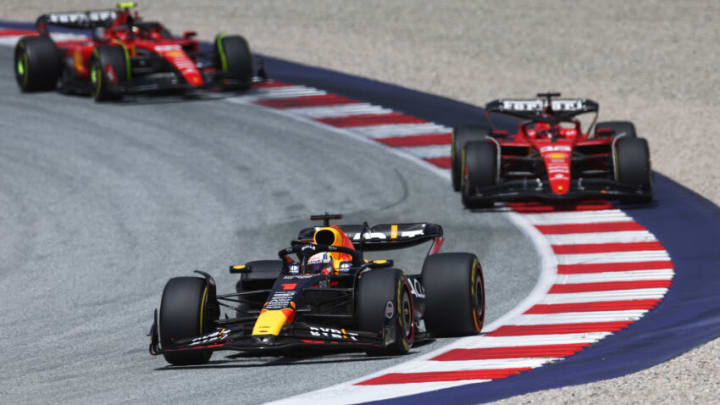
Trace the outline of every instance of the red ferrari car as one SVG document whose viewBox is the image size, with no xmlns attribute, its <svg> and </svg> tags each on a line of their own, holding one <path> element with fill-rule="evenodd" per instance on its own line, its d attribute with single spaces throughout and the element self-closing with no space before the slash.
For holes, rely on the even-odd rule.
<svg viewBox="0 0 720 405">
<path fill-rule="evenodd" d="M 15 48 L 15 72 L 18 85 L 23 92 L 59 90 L 72 93 L 92 94 L 97 101 L 121 98 L 125 94 L 170 90 L 189 90 L 201 88 L 240 89 L 249 87 L 252 82 L 254 71 L 252 54 L 245 39 L 240 36 L 218 35 L 209 51 L 203 53 L 193 31 L 186 31 L 182 37 L 173 36 L 160 22 L 144 22 L 136 12 L 130 12 L 135 3 L 120 3 L 116 9 L 65 13 L 53 13 L 40 16 L 35 23 L 39 35 L 22 37 Z M 88 36 L 82 39 L 54 42 L 49 34 L 49 28 L 80 30 Z"/>
<path fill-rule="evenodd" d="M 454 131 L 452 143 L 452 177 L 454 190 L 461 191 L 463 204 L 469 208 L 491 207 L 497 201 L 554 200 L 573 200 L 590 198 L 617 199 L 623 202 L 649 202 L 652 198 L 652 174 L 647 140 L 637 137 L 633 123 L 625 121 L 596 122 L 599 107 L 596 102 L 586 99 L 559 99 L 560 93 L 540 93 L 537 99 L 508 99 L 492 101 L 485 106 L 492 127 L 491 113 L 501 113 L 522 119 L 514 133 L 492 129 L 474 128 L 459 128 Z M 596 113 L 587 131 L 583 132 L 578 115 L 587 113 Z"/>
</svg>

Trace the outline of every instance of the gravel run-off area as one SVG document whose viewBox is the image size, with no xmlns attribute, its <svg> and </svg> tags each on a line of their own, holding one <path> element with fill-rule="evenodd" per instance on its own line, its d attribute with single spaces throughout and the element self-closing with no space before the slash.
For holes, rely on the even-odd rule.
<svg viewBox="0 0 720 405">
<path fill-rule="evenodd" d="M 634 120 L 639 133 L 650 141 L 654 169 L 689 187 L 715 203 L 720 203 L 720 138 L 715 134 L 720 104 L 720 51 L 720 2 L 707 0 L 687 2 L 661 1 L 474 1 L 450 0 L 439 2 L 371 0 L 350 2 L 327 0 L 216 1 L 168 0 L 141 2 L 140 11 L 149 19 L 159 19 L 176 32 L 194 28 L 202 39 L 211 39 L 218 31 L 245 35 L 256 52 L 367 77 L 479 105 L 495 98 L 533 96 L 537 91 L 557 90 L 568 96 L 589 97 L 601 103 L 601 119 Z M 529 394 L 502 401 L 514 403 L 609 403 L 713 403 L 720 399 L 720 340 L 715 340 L 671 361 L 622 378 Z M 3 0 L 0 4 L 0 20 L 33 21 L 41 12 L 105 8 L 113 2 L 61 0 L 51 2 L 35 0 Z"/>
</svg>

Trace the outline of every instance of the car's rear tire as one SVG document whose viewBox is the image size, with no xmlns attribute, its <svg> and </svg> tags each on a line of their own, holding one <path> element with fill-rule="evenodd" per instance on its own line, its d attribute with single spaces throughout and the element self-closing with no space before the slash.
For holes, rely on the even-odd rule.
<svg viewBox="0 0 720 405">
<path fill-rule="evenodd" d="M 178 339 L 194 337 L 207 333 L 212 326 L 214 320 L 210 310 L 208 301 L 211 295 L 210 287 L 206 280 L 195 277 L 177 277 L 169 280 L 166 285 L 163 292 L 159 314 L 159 331 L 161 346 L 163 347 L 170 344 Z M 173 365 L 192 365 L 208 363 L 213 351 L 189 350 L 163 353 L 167 362 Z"/>
<path fill-rule="evenodd" d="M 644 138 L 620 138 L 615 145 L 615 180 L 638 190 L 644 191 L 647 193 L 643 195 L 624 197 L 620 199 L 624 202 L 634 202 L 643 203 L 651 201 L 652 197 L 646 194 L 652 191 L 652 177 L 651 166 L 648 143 Z"/>
<path fill-rule="evenodd" d="M 91 59 L 90 83 L 95 101 L 100 101 L 117 100 L 122 98 L 122 93 L 119 87 L 130 79 L 129 68 L 129 60 L 125 50 L 122 47 L 113 45 L 103 45 L 95 47 Z"/>
<path fill-rule="evenodd" d="M 481 208 L 488 208 L 494 206 L 494 201 L 490 199 L 483 200 L 471 199 L 476 194 L 476 190 L 493 186 L 497 184 L 497 147 L 494 143 L 486 141 L 474 141 L 466 144 L 462 152 L 463 181 L 462 196 L 463 205 L 468 209 Z"/>
<path fill-rule="evenodd" d="M 407 354 L 414 341 L 415 333 L 414 303 L 407 278 L 401 270 L 391 268 L 372 270 L 361 275 L 357 291 L 356 311 L 359 330 L 369 332 L 379 332 L 384 330 L 385 320 L 389 320 L 392 326 L 391 333 L 395 335 L 394 341 L 384 348 L 367 351 L 371 355 L 398 355 Z"/>
<path fill-rule="evenodd" d="M 484 322 L 485 310 L 485 302 L 484 281 L 482 269 L 475 254 L 465 253 L 441 253 L 428 256 L 425 261 L 422 271 L 423 286 L 426 294 L 424 320 L 428 331 L 435 337 L 448 337 L 474 335 L 480 333 Z"/>
<path fill-rule="evenodd" d="M 37 36 L 35 37 L 22 37 L 18 42 L 15 49 L 14 58 L 14 63 L 16 80 L 20 89 L 24 92 L 43 91 L 55 90 L 60 75 L 62 64 L 61 56 L 55 44 L 49 36 Z"/>
<path fill-rule="evenodd" d="M 236 35 L 228 36 L 218 35 L 215 40 L 214 47 L 214 59 L 217 70 L 223 73 L 227 78 L 232 80 L 226 83 L 222 81 L 224 88 L 247 88 L 252 84 L 253 72 L 253 58 L 248 43 L 244 37 Z"/>
<path fill-rule="evenodd" d="M 629 121 L 606 121 L 597 123 L 595 127 L 595 133 L 597 137 L 598 132 L 604 129 L 609 129 L 613 131 L 613 137 L 636 138 L 637 136 L 635 127 L 633 123 Z"/>
<path fill-rule="evenodd" d="M 479 127 L 458 127 L 453 130 L 451 142 L 451 170 L 452 184 L 454 191 L 461 191 L 463 178 L 462 169 L 462 160 L 461 156 L 464 146 L 469 142 L 475 140 L 483 140 L 487 134 L 487 130 Z"/>
</svg>

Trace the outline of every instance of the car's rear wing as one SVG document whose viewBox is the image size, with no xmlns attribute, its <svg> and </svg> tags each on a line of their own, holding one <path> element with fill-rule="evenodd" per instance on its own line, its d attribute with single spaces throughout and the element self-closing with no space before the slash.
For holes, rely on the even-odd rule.
<svg viewBox="0 0 720 405">
<path fill-rule="evenodd" d="M 549 105 L 550 111 L 557 112 L 594 112 L 598 111 L 599 107 L 598 103 L 588 99 L 552 99 L 549 104 L 546 99 L 502 99 L 489 102 L 486 106 L 486 110 L 490 112 L 512 113 L 529 112 L 541 112 L 546 110 Z"/>
<path fill-rule="evenodd" d="M 46 30 L 48 26 L 51 26 L 74 29 L 93 29 L 101 27 L 106 28 L 110 26 L 117 19 L 118 15 L 123 10 L 108 9 L 110 10 L 97 10 L 74 12 L 62 12 L 45 14 L 38 17 L 35 24 L 38 31 L 42 32 Z"/>
<path fill-rule="evenodd" d="M 492 101 L 486 104 L 485 108 L 487 113 L 500 113 L 517 117 L 536 121 L 557 122 L 570 120 L 577 115 L 587 113 L 598 113 L 599 109 L 599 103 L 589 99 L 551 98 L 560 95 L 559 93 L 540 93 L 536 99 L 501 99 Z"/>
<path fill-rule="evenodd" d="M 441 225 L 429 223 L 405 223 L 403 224 L 381 224 L 370 227 L 363 225 L 338 225 L 346 234 L 356 248 L 365 251 L 391 250 L 411 247 L 429 241 L 433 241 L 432 253 L 436 253 L 442 243 L 443 231 Z M 300 230 L 297 240 L 312 241 L 314 233 L 319 228 L 311 227 Z"/>
</svg>

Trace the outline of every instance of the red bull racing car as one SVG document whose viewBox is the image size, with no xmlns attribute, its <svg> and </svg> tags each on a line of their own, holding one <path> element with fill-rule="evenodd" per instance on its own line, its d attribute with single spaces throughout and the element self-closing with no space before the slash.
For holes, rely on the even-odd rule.
<svg viewBox="0 0 720 405">
<path fill-rule="evenodd" d="M 194 31 L 186 31 L 182 37 L 173 36 L 160 22 L 144 22 L 136 12 L 130 12 L 135 3 L 119 3 L 116 9 L 48 14 L 40 16 L 35 23 L 38 35 L 22 37 L 15 48 L 14 64 L 17 83 L 22 92 L 59 90 L 71 93 L 90 94 L 98 101 L 120 98 L 125 94 L 170 90 L 190 90 L 203 88 L 240 89 L 249 87 L 253 80 L 254 70 L 252 55 L 245 38 L 233 35 L 218 35 L 209 51 L 203 52 Z M 75 39 L 55 42 L 49 34 L 51 29 L 70 30 L 84 34 Z"/>
<path fill-rule="evenodd" d="M 491 112 L 522 118 L 515 133 L 493 129 L 471 128 L 459 128 L 454 131 L 452 142 L 452 180 L 454 189 L 461 192 L 463 204 L 469 208 L 491 207 L 496 201 L 550 200 L 558 201 L 594 198 L 617 199 L 626 202 L 649 202 L 652 197 L 652 176 L 648 144 L 645 139 L 637 137 L 633 123 L 625 121 L 596 122 L 599 107 L 596 102 L 586 99 L 559 99 L 560 93 L 540 93 L 537 99 L 506 99 L 492 101 L 485 106 L 492 127 Z M 596 113 L 587 131 L 583 132 L 578 115 L 587 113 Z"/>
<path fill-rule="evenodd" d="M 150 354 L 163 356 L 172 366 L 207 363 L 215 350 L 231 350 L 262 354 L 281 354 L 300 349 L 331 350 L 358 350 L 373 354 L 406 354 L 415 342 L 433 337 L 479 334 L 483 324 L 485 310 L 483 272 L 476 255 L 468 253 L 438 253 L 443 241 L 443 231 L 440 225 L 426 223 L 369 225 L 330 225 L 330 220 L 342 217 L 328 214 L 311 217 L 324 221 L 324 226 L 303 229 L 289 247 L 279 251 L 279 260 L 261 260 L 230 267 L 230 273 L 240 275 L 234 294 L 217 295 L 214 279 L 208 273 L 198 272 L 202 277 L 179 277 L 170 279 L 164 288 L 160 308 L 156 310 L 151 333 Z M 366 260 L 364 252 L 411 247 L 426 242 L 432 242 L 420 275 L 409 275 L 394 266 L 393 260 Z M 221 317 L 221 308 L 225 309 L 225 317 Z"/>
</svg>

